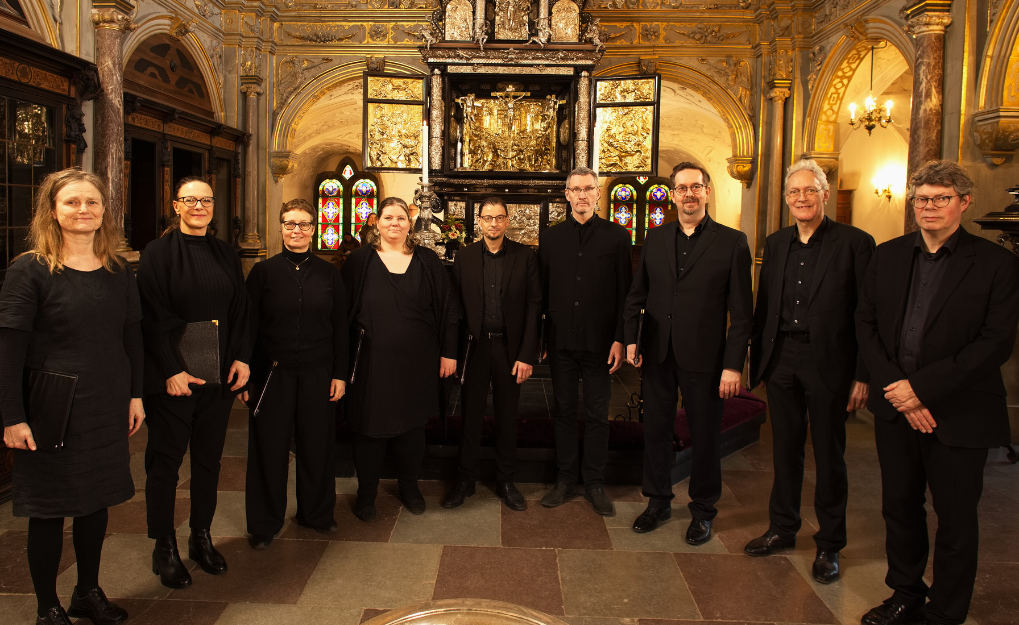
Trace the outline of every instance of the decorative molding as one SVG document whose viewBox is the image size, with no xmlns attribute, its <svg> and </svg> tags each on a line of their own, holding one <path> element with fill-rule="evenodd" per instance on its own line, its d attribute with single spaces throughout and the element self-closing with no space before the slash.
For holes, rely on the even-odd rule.
<svg viewBox="0 0 1019 625">
<path fill-rule="evenodd" d="M 233 141 L 224 137 L 217 136 L 213 136 L 211 143 L 215 147 L 217 147 L 233 151 L 236 149 L 236 142 Z"/>
<path fill-rule="evenodd" d="M 1019 108 L 998 108 L 990 110 L 977 112 L 973 117 L 973 137 L 982 154 L 988 163 L 992 165 L 1001 165 L 1012 160 L 1016 150 L 1019 149 Z"/>
<path fill-rule="evenodd" d="M 301 24 L 288 24 L 282 27 L 281 32 L 296 41 L 321 44 L 332 43 L 365 43 L 367 36 L 367 25 L 358 23 L 336 23 L 328 25 L 303 23 Z"/>
<path fill-rule="evenodd" d="M 811 50 L 809 59 L 810 63 L 810 72 L 808 75 L 808 90 L 813 91 L 816 82 L 821 70 L 823 64 L 825 60 L 825 47 L 822 45 L 818 45 Z"/>
<path fill-rule="evenodd" d="M 332 58 L 323 56 L 319 62 L 314 62 L 308 59 L 295 56 L 281 58 L 277 66 L 276 74 L 274 114 L 306 83 L 307 70 L 332 62 Z"/>
<path fill-rule="evenodd" d="M 290 174 L 297 170 L 297 157 L 294 153 L 287 151 L 274 151 L 270 153 L 270 170 L 275 182 L 280 183 L 285 176 Z"/>
<path fill-rule="evenodd" d="M 166 123 L 164 126 L 164 132 L 167 134 L 191 140 L 197 142 L 207 144 L 211 143 L 211 136 L 207 133 L 188 127 L 173 123 Z"/>
<path fill-rule="evenodd" d="M 755 118 L 753 102 L 753 91 L 754 87 L 753 70 L 747 61 L 729 55 L 724 59 L 716 61 L 710 61 L 705 58 L 697 58 L 698 62 L 706 65 L 706 69 L 722 84 L 727 88 L 741 105 L 750 120 Z"/>
<path fill-rule="evenodd" d="M 258 50 L 254 48 L 242 48 L 240 56 L 240 76 L 262 77 L 262 53 Z"/>
<path fill-rule="evenodd" d="M 385 68 L 386 56 L 377 57 L 369 55 L 365 57 L 366 69 L 371 72 L 384 72 Z"/>
<path fill-rule="evenodd" d="M 743 157 L 734 157 L 727 158 L 727 171 L 732 178 L 740 182 L 744 188 L 749 187 L 753 180 L 755 173 L 755 165 L 752 157 L 747 156 Z"/>
<path fill-rule="evenodd" d="M 0 57 L 0 76 L 25 84 L 63 95 L 70 95 L 70 83 L 68 79 L 23 63 Z M 96 93 L 91 96 L 96 97 Z"/>
<path fill-rule="evenodd" d="M 118 9 L 108 8 L 93 9 L 91 13 L 91 21 L 96 29 L 107 29 L 120 30 L 125 32 L 137 29 L 138 25 L 133 22 L 130 16 L 122 12 Z"/>
<path fill-rule="evenodd" d="M 868 0 L 825 0 L 814 14 L 814 23 L 813 28 L 815 32 L 823 28 L 836 21 L 856 8 Z"/>
<path fill-rule="evenodd" d="M 779 49 L 774 53 L 769 61 L 768 81 L 783 80 L 792 79 L 793 65 L 792 51 L 784 49 Z"/>
<path fill-rule="evenodd" d="M 138 113 L 131 113 L 125 117 L 125 123 L 162 133 L 164 129 L 164 125 L 162 120 L 157 119 Z"/>
<path fill-rule="evenodd" d="M 786 87 L 772 87 L 766 95 L 766 98 L 780 105 L 791 96 L 791 90 Z"/>
<path fill-rule="evenodd" d="M 922 13 L 909 18 L 904 27 L 905 32 L 912 35 L 914 38 L 926 34 L 943 34 L 948 26 L 952 23 L 952 18 L 950 13 L 930 12 L 932 13 Z"/>
<path fill-rule="evenodd" d="M 171 23 L 170 24 L 169 33 L 170 37 L 178 40 L 182 39 L 194 31 L 196 20 L 192 18 L 191 20 L 186 21 L 177 15 L 172 15 L 170 18 Z"/>
</svg>

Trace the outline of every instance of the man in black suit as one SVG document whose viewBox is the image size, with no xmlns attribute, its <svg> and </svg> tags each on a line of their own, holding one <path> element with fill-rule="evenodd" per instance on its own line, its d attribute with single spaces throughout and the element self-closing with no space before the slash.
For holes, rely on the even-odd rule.
<svg viewBox="0 0 1019 625">
<path fill-rule="evenodd" d="M 846 544 L 847 473 L 844 458 L 847 413 L 865 406 L 869 390 L 867 373 L 857 347 L 854 317 L 860 288 L 874 249 L 874 238 L 861 230 L 826 218 L 823 211 L 829 196 L 829 186 L 823 171 L 813 160 L 802 160 L 790 166 L 785 179 L 785 197 L 795 223 L 766 237 L 751 343 L 750 370 L 751 388 L 766 382 L 773 437 L 774 480 L 769 509 L 770 527 L 764 535 L 747 543 L 744 551 L 752 556 L 764 556 L 795 546 L 797 533 L 801 527 L 800 506 L 804 467 L 804 448 L 809 424 L 816 468 L 814 506 L 820 529 L 814 536 L 817 552 L 812 572 L 815 580 L 827 584 L 839 578 L 839 553 Z"/>
<path fill-rule="evenodd" d="M 441 502 L 445 508 L 458 507 L 475 492 L 483 420 L 490 384 L 493 391 L 496 427 L 497 494 L 512 510 L 526 510 L 526 502 L 513 483 L 517 447 L 516 422 L 521 385 L 531 374 L 538 357 L 538 327 L 541 302 L 541 292 L 536 255 L 532 249 L 504 237 L 509 225 L 508 209 L 500 197 L 489 197 L 482 202 L 479 212 L 483 239 L 458 252 L 453 267 L 453 284 L 460 296 L 468 334 L 472 337 L 461 394 L 463 428 L 460 447 L 459 480 Z"/>
<path fill-rule="evenodd" d="M 887 583 L 894 595 L 861 618 L 864 625 L 889 625 L 922 619 L 927 625 L 960 624 L 966 620 L 975 580 L 978 558 L 978 507 L 988 449 L 1011 442 L 1005 392 L 1000 368 L 1013 352 L 1019 320 L 1019 258 L 991 242 L 968 233 L 961 225 L 962 213 L 970 206 L 973 181 L 962 167 L 951 161 L 930 161 L 910 176 L 910 200 L 920 230 L 878 245 L 867 273 L 856 317 L 858 338 L 874 390 L 867 405 L 874 414 L 876 443 L 882 478 L 882 513 L 886 523 Z M 929 550 L 925 503 L 928 486 L 937 518 L 932 587 L 923 582 Z"/>
<path fill-rule="evenodd" d="M 585 415 L 583 473 L 585 496 L 599 515 L 614 516 L 614 507 L 604 491 L 604 476 L 609 436 L 608 407 L 612 375 L 623 363 L 622 307 L 632 278 L 631 239 L 626 230 L 618 224 L 598 217 L 596 211 L 600 192 L 597 172 L 585 167 L 578 167 L 568 175 L 566 193 L 571 209 L 564 221 L 543 231 L 540 236 L 539 259 L 543 290 L 543 306 L 548 322 L 548 353 L 555 399 L 555 440 L 559 473 L 554 487 L 541 500 L 542 506 L 555 507 L 575 496 L 578 479 L 579 445 L 577 428 L 578 384 L 582 377 Z"/>
<path fill-rule="evenodd" d="M 681 388 L 693 447 L 693 463 L 689 486 L 691 522 L 686 535 L 687 543 L 698 545 L 709 541 L 721 488 L 720 443 L 723 400 L 738 393 L 752 322 L 751 256 L 746 235 L 712 220 L 705 210 L 711 192 L 709 172 L 694 163 L 684 162 L 674 167 L 672 199 L 679 209 L 679 220 L 651 230 L 647 235 L 624 312 L 628 362 L 642 369 L 642 388 L 644 403 L 644 463 L 643 494 L 649 498 L 649 506 L 633 523 L 634 532 L 650 532 L 671 515 L 674 428 L 678 398 L 677 387 Z M 641 354 L 637 352 L 639 333 Z"/>
</svg>

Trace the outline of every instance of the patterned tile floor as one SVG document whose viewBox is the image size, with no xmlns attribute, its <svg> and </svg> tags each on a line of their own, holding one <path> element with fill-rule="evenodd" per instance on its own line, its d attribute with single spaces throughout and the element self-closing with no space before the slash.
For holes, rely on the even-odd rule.
<svg viewBox="0 0 1019 625">
<path fill-rule="evenodd" d="M 387 610 L 430 599 L 483 598 L 514 602 L 560 618 L 572 625 L 654 625 L 799 623 L 856 624 L 863 613 L 887 597 L 878 469 L 871 425 L 850 419 L 848 458 L 850 474 L 849 545 L 843 553 L 844 579 L 827 587 L 810 581 L 815 521 L 812 509 L 803 508 L 804 525 L 797 548 L 782 557 L 750 558 L 742 554 L 744 544 L 767 529 L 767 502 L 772 478 L 770 430 L 765 425 L 761 441 L 723 460 L 724 489 L 715 539 L 700 547 L 689 547 L 682 539 L 689 518 L 685 482 L 677 485 L 673 519 L 655 532 L 638 536 L 628 528 L 645 504 L 638 487 L 610 487 L 618 512 L 614 518 L 600 518 L 582 498 L 550 511 L 537 504 L 545 485 L 520 484 L 530 506 L 526 512 L 511 512 L 494 496 L 493 485 L 485 485 L 460 509 L 449 511 L 437 505 L 447 484 L 422 482 L 429 508 L 422 517 L 405 513 L 395 495 L 395 483 L 386 483 L 378 503 L 379 519 L 366 525 L 352 515 L 354 480 L 337 479 L 337 534 L 325 537 L 289 523 L 267 552 L 253 552 L 245 540 L 243 496 L 246 443 L 246 414 L 238 409 L 231 420 L 220 488 L 219 506 L 212 532 L 231 569 L 218 578 L 194 569 L 194 586 L 173 592 L 161 586 L 148 567 L 152 543 L 145 535 L 144 492 L 140 489 L 133 500 L 112 509 L 100 580 L 108 595 L 129 610 L 134 624 L 330 623 L 355 625 Z M 1008 465 L 1001 450 L 994 450 L 988 463 L 981 512 L 981 561 L 969 624 L 1010 625 L 1019 621 L 1019 465 Z M 0 622 L 13 625 L 34 622 L 35 603 L 25 557 L 27 521 L 12 517 L 10 502 L 0 507 Z M 74 554 L 68 532 L 57 586 L 65 602 L 75 583 Z M 188 533 L 187 462 L 182 471 L 176 520 L 182 537 Z M 145 430 L 132 440 L 132 468 L 138 488 L 143 486 L 142 454 Z M 811 501 L 813 467 L 808 452 L 804 502 Z M 293 471 L 289 520 L 293 513 Z"/>
</svg>

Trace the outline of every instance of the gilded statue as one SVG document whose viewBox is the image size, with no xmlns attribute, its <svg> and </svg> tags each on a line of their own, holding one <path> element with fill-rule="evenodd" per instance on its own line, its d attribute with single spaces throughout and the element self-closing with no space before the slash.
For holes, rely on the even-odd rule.
<svg viewBox="0 0 1019 625">
<path fill-rule="evenodd" d="M 548 17 L 538 19 L 536 24 L 537 30 L 535 34 L 531 36 L 527 43 L 538 43 L 542 49 L 550 41 L 552 33 L 550 26 L 550 21 Z"/>
<path fill-rule="evenodd" d="M 491 99 L 469 95 L 456 99 L 463 110 L 460 169 L 470 171 L 555 171 L 555 160 L 558 107 L 566 102 L 549 95 L 543 100 L 525 98 L 530 93 L 510 90 L 493 93 Z"/>
<path fill-rule="evenodd" d="M 528 16 L 530 9 L 530 0 L 496 0 L 495 35 L 496 40 L 528 40 Z"/>
<path fill-rule="evenodd" d="M 597 18 L 592 18 L 585 31 L 585 37 L 591 44 L 595 46 L 598 51 L 604 51 L 605 47 L 604 43 L 600 40 L 600 20 Z"/>
</svg>

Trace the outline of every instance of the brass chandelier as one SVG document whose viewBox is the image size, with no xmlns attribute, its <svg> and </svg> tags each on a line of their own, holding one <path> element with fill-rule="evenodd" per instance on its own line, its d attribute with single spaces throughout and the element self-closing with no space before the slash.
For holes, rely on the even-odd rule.
<svg viewBox="0 0 1019 625">
<path fill-rule="evenodd" d="M 878 105 L 873 95 L 874 55 L 875 46 L 871 46 L 870 92 L 864 103 L 864 109 L 861 116 L 857 118 L 857 106 L 855 102 L 848 104 L 850 115 L 849 125 L 856 129 L 865 127 L 869 136 L 875 127 L 879 125 L 883 128 L 887 127 L 892 121 L 891 111 L 893 104 L 891 98 L 882 105 Z"/>
</svg>

